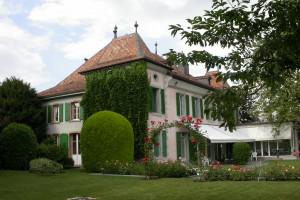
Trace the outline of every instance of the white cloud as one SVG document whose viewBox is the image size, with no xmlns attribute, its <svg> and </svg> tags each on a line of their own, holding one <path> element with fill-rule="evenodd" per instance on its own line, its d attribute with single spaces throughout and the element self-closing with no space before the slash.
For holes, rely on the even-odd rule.
<svg viewBox="0 0 300 200">
<path fill-rule="evenodd" d="M 79 37 L 72 38 L 62 44 L 58 44 L 59 48 L 64 54 L 65 58 L 81 60 L 82 58 L 90 56 L 104 46 L 112 37 L 112 31 L 115 24 L 118 24 L 118 34 L 122 35 L 126 33 L 130 33 L 134 31 L 133 25 L 136 20 L 140 23 L 139 32 L 143 38 L 158 39 L 164 37 L 170 37 L 170 32 L 168 28 L 170 24 L 183 23 L 186 18 L 202 14 L 204 9 L 208 9 L 211 1 L 187 0 L 113 0 L 108 1 L 100 0 L 45 0 L 32 9 L 28 17 L 33 22 L 46 28 L 49 24 L 63 27 L 61 28 L 79 29 L 84 31 Z"/>
<path fill-rule="evenodd" d="M 0 0 L 0 16 L 6 16 L 19 13 L 20 12 L 22 8 L 21 4 L 10 1 Z"/>
<path fill-rule="evenodd" d="M 0 81 L 3 81 L 6 77 L 15 76 L 22 79 L 27 82 L 29 82 L 34 86 L 45 82 L 43 75 L 43 71 L 46 66 L 43 62 L 42 58 L 40 55 L 40 51 L 46 48 L 48 43 L 47 38 L 43 37 L 35 36 L 19 27 L 9 19 L 0 19 L 0 58 L 1 62 L 0 67 Z"/>
</svg>

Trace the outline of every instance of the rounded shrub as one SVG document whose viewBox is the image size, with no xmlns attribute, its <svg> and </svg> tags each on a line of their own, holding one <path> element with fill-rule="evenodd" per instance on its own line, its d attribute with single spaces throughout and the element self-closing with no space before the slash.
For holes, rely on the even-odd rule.
<svg viewBox="0 0 300 200">
<path fill-rule="evenodd" d="M 5 128 L 3 130 L 0 136 L 0 166 L 5 169 L 10 169 L 21 170 L 28 169 L 30 160 L 36 157 L 38 142 L 37 144 L 37 139 L 35 135 L 30 127 L 24 124 L 15 123 L 11 123 Z"/>
<path fill-rule="evenodd" d="M 63 166 L 60 164 L 56 162 L 46 158 L 39 158 L 30 161 L 30 169 L 29 167 L 30 172 L 42 174 L 52 174 L 61 173 L 63 170 Z"/>
<path fill-rule="evenodd" d="M 235 163 L 240 164 L 246 164 L 248 161 L 250 154 L 250 148 L 249 144 L 245 143 L 235 143 L 233 146 L 233 159 Z"/>
<path fill-rule="evenodd" d="M 115 160 L 122 161 L 132 161 L 134 153 L 134 141 L 133 130 L 131 125 L 129 121 L 123 116 L 117 113 L 109 111 L 101 111 L 94 114 L 87 119 L 84 123 L 81 132 L 81 140 L 82 160 L 84 168 L 88 171 L 97 171 L 97 169 L 103 162 L 103 164 L 107 161 L 111 161 Z"/>
</svg>

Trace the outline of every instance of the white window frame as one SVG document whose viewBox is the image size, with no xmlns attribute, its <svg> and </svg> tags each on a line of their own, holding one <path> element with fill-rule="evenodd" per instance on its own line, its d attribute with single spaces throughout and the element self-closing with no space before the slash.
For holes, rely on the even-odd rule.
<svg viewBox="0 0 300 200">
<path fill-rule="evenodd" d="M 160 95 L 161 89 L 156 87 L 151 86 L 151 89 L 152 95 L 153 96 L 153 89 L 157 90 L 156 91 L 156 96 L 155 100 L 156 104 L 155 109 L 151 110 L 152 113 L 161 113 L 161 97 Z M 151 102 L 152 101 L 153 101 L 154 98 L 152 97 Z M 154 105 L 153 102 L 152 103 L 152 107 Z"/>
<path fill-rule="evenodd" d="M 80 103 L 78 102 L 71 102 L 71 120 L 74 121 L 79 121 L 80 119 Z M 75 111 L 75 118 L 73 118 L 73 115 Z M 73 104 L 75 108 L 75 110 L 73 110 Z"/>
<path fill-rule="evenodd" d="M 59 116 L 60 118 L 59 113 L 59 105 L 57 104 L 52 106 L 53 113 L 52 118 L 52 122 L 57 123 L 60 121 Z"/>
<path fill-rule="evenodd" d="M 193 99 L 195 100 L 194 104 L 195 102 L 195 117 L 201 117 L 201 110 L 200 105 L 201 107 L 200 102 L 200 98 L 195 97 L 197 98 Z"/>
<path fill-rule="evenodd" d="M 182 116 L 186 115 L 186 95 L 182 94 L 179 94 L 179 103 L 180 107 L 179 105 L 180 109 L 180 116 Z"/>
</svg>

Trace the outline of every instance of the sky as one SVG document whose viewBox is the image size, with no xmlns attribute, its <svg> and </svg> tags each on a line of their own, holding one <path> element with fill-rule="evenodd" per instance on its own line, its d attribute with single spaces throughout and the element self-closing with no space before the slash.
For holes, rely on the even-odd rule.
<svg viewBox="0 0 300 200">
<path fill-rule="evenodd" d="M 194 49 L 199 49 L 199 47 L 189 47 L 178 37 L 172 37 L 168 29 L 170 24 L 186 24 L 185 19 L 204 14 L 204 10 L 210 9 L 211 5 L 211 0 L 0 0 L 0 83 L 7 77 L 14 76 L 30 83 L 38 92 L 54 86 L 77 68 L 84 62 L 84 58 L 89 58 L 111 41 L 113 37 L 113 28 L 117 24 L 119 36 L 134 32 L 134 24 L 136 20 L 139 25 L 137 30 L 151 51 L 154 52 L 156 41 L 158 44 L 158 54 L 162 55 L 172 49 L 179 51 L 187 52 Z M 203 65 L 197 66 L 190 66 L 190 73 L 196 76 L 205 74 L 205 69 Z M 224 50 L 219 47 L 211 47 L 205 49 L 220 56 L 226 54 L 226 50 Z"/>
</svg>

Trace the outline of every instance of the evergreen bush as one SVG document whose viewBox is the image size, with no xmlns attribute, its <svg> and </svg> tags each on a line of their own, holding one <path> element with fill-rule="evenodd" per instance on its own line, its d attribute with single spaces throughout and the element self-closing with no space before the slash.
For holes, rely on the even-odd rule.
<svg viewBox="0 0 300 200">
<path fill-rule="evenodd" d="M 30 172 L 42 174 L 52 174 L 61 173 L 63 170 L 63 166 L 60 164 L 56 162 L 46 158 L 39 158 L 30 161 Z"/>
<path fill-rule="evenodd" d="M 36 157 L 37 149 L 37 139 L 31 128 L 24 124 L 12 123 L 5 127 L 0 136 L 0 164 L 1 168 L 8 169 L 21 170 L 28 169 L 30 160 Z"/>
<path fill-rule="evenodd" d="M 134 148 L 133 133 L 132 127 L 129 121 L 123 116 L 117 113 L 109 111 L 101 111 L 94 114 L 87 119 L 84 123 L 81 132 L 81 140 L 82 160 L 84 168 L 88 171 L 97 171 L 98 166 L 107 161 L 117 160 L 120 161 L 132 161 Z"/>
<path fill-rule="evenodd" d="M 233 159 L 236 164 L 246 164 L 248 162 L 250 154 L 250 148 L 249 144 L 245 143 L 235 143 L 233 146 Z"/>
</svg>

